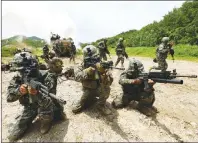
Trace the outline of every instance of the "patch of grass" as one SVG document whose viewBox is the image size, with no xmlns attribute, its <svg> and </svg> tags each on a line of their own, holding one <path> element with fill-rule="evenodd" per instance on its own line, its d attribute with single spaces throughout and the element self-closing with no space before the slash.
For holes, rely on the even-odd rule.
<svg viewBox="0 0 198 143">
<path fill-rule="evenodd" d="M 175 60 L 185 60 L 198 62 L 198 46 L 184 45 L 178 45 L 174 46 L 175 53 L 174 58 L 175 56 Z M 134 56 L 149 57 L 153 58 L 155 57 L 155 53 L 156 47 L 128 47 L 127 46 L 126 51 L 129 56 Z M 115 48 L 109 48 L 109 50 L 112 55 L 116 55 L 115 50 Z M 172 59 L 172 58 L 169 54 L 168 59 Z"/>
</svg>

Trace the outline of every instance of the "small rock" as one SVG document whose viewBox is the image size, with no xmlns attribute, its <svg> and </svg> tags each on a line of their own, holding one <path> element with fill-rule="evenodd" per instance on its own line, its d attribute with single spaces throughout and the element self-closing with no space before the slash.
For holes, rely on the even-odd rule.
<svg viewBox="0 0 198 143">
<path fill-rule="evenodd" d="M 197 124 L 194 122 L 189 123 L 194 127 L 192 128 L 196 128 Z"/>
</svg>

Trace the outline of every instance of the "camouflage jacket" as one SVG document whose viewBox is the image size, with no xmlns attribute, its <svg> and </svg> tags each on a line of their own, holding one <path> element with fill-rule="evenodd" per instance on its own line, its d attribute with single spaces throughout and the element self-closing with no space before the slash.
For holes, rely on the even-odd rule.
<svg viewBox="0 0 198 143">
<path fill-rule="evenodd" d="M 165 60 L 166 59 L 168 54 L 169 48 L 170 47 L 166 46 L 162 43 L 163 44 L 160 44 L 156 50 L 156 56 L 158 60 Z"/>
<path fill-rule="evenodd" d="M 131 95 L 137 94 L 144 91 L 144 85 L 143 81 L 140 85 L 134 84 L 132 84 L 132 80 L 138 79 L 136 78 L 130 78 L 127 76 L 127 72 L 125 70 L 120 76 L 119 83 L 122 87 L 122 89 L 124 93 L 125 94 L 129 94 L 129 95 L 133 94 Z"/>
<path fill-rule="evenodd" d="M 69 73 L 70 75 L 74 75 L 74 80 L 78 82 L 81 82 L 83 87 L 91 89 L 96 89 L 100 86 L 102 86 L 107 87 L 111 85 L 113 81 L 113 77 L 111 72 L 109 71 L 108 71 L 104 74 L 100 74 L 101 80 L 99 84 L 98 83 L 98 79 L 93 75 L 94 76 L 89 76 L 85 71 L 83 65 L 78 65 L 80 66 L 72 67 L 68 68 L 68 71 L 72 71 L 74 73 Z"/>
<path fill-rule="evenodd" d="M 109 50 L 108 50 L 107 46 L 104 41 L 100 41 L 102 42 L 99 42 L 97 47 L 98 47 L 100 53 L 105 53 L 110 54 Z"/>
<path fill-rule="evenodd" d="M 116 53 L 119 54 L 124 54 L 125 52 L 125 47 L 123 43 L 119 42 L 116 47 Z"/>
<path fill-rule="evenodd" d="M 19 100 L 20 104 L 22 104 L 24 106 L 29 106 L 27 105 L 32 104 L 37 105 L 38 97 L 36 96 L 32 96 L 28 94 L 21 96 L 19 89 L 20 85 L 24 83 L 23 80 L 23 78 L 18 74 L 14 76 L 10 82 L 10 83 L 7 89 L 7 102 L 13 102 Z M 36 80 L 44 84 L 44 85 L 48 87 L 50 93 L 56 94 L 57 81 L 57 77 L 56 74 L 48 72 L 49 71 L 39 71 L 39 74 L 37 79 L 34 80 Z"/>
</svg>

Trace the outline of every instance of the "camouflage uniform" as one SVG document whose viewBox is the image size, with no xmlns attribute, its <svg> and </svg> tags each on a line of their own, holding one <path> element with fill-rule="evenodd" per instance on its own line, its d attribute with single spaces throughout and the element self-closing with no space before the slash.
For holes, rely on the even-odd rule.
<svg viewBox="0 0 198 143">
<path fill-rule="evenodd" d="M 71 54 L 70 58 L 70 62 L 71 62 L 72 58 L 75 64 L 75 59 L 76 51 L 76 47 L 73 40 L 71 38 L 71 47 L 70 56 Z"/>
<path fill-rule="evenodd" d="M 160 44 L 156 50 L 156 62 L 158 63 L 158 67 L 154 66 L 150 69 L 154 69 L 163 71 L 166 71 L 168 67 L 168 65 L 166 61 L 168 55 L 169 49 L 168 43 L 169 39 L 168 37 L 163 37 L 162 39 L 162 43 Z"/>
<path fill-rule="evenodd" d="M 120 38 L 116 48 L 116 55 L 118 56 L 117 60 L 115 64 L 116 67 L 121 60 L 121 66 L 124 67 L 123 63 L 124 65 L 124 62 L 125 52 L 126 54 L 125 49 L 125 48 L 123 44 L 123 38 Z"/>
<path fill-rule="evenodd" d="M 81 111 L 88 105 L 96 100 L 96 97 L 100 97 L 99 98 L 97 101 L 98 109 L 101 111 L 106 115 L 106 114 L 110 114 L 110 112 L 106 106 L 106 100 L 109 96 L 110 92 L 110 85 L 112 84 L 113 80 L 112 74 L 108 71 L 104 71 L 100 66 L 98 62 L 97 67 L 100 77 L 101 77 L 100 82 L 99 81 L 96 73 L 90 74 L 89 69 L 89 68 L 85 67 L 86 63 L 84 63 L 84 65 L 79 66 L 75 68 L 74 67 L 73 73 L 75 80 L 82 83 L 82 86 L 83 94 L 80 100 L 80 102 L 79 100 L 73 109 L 72 108 L 73 113 L 77 113 Z M 84 54 L 86 51 L 87 48 L 91 48 L 92 52 L 95 54 L 97 50 L 96 47 L 95 47 L 91 45 L 87 45 L 83 50 Z M 96 54 L 97 55 L 92 55 L 98 57 L 98 61 L 99 63 L 99 59 L 98 55 Z M 85 53 L 84 55 L 84 57 L 86 57 Z"/>
<path fill-rule="evenodd" d="M 153 104 L 155 100 L 154 90 L 153 88 L 153 84 L 150 84 L 149 82 L 151 90 L 149 91 L 145 91 L 144 88 L 144 82 L 142 82 L 139 84 L 138 84 L 135 82 L 138 78 L 138 73 L 140 73 L 145 70 L 141 62 L 137 60 L 133 59 L 134 60 L 130 60 L 129 64 L 129 68 L 120 75 L 119 83 L 122 87 L 123 93 L 122 93 L 115 98 L 112 103 L 115 108 L 121 108 L 126 106 L 132 101 L 138 101 L 138 107 L 141 109 L 143 109 L 142 112 L 146 113 L 144 112 L 144 108 L 147 107 L 152 107 Z M 135 70 L 133 64 L 137 62 L 138 70 Z"/>
<path fill-rule="evenodd" d="M 22 84 L 24 84 L 23 72 L 19 72 L 19 74 L 18 74 L 12 78 L 8 87 L 7 98 L 7 102 L 14 102 L 18 100 L 23 107 L 24 105 L 24 110 L 22 114 L 12 130 L 9 135 L 8 138 L 10 141 L 14 141 L 23 136 L 24 132 L 25 133 L 29 126 L 35 118 L 35 117 L 39 117 L 39 119 L 41 122 L 41 126 L 40 131 L 42 134 L 47 133 L 51 126 L 51 123 L 53 119 L 61 119 L 63 114 L 63 106 L 53 99 L 47 96 L 45 97 L 39 93 L 35 95 L 31 95 L 29 92 L 24 95 L 22 95 L 19 89 Z M 33 72 L 34 76 L 33 79 L 42 83 L 46 86 L 48 87 L 50 93 L 56 94 L 57 78 L 56 74 L 50 71 L 41 71 L 37 70 Z"/>
<path fill-rule="evenodd" d="M 107 57 L 106 54 L 110 55 L 110 53 L 107 47 L 106 42 L 108 41 L 105 40 L 98 43 L 98 45 L 99 53 L 101 61 L 103 59 L 105 61 L 107 61 Z"/>
</svg>

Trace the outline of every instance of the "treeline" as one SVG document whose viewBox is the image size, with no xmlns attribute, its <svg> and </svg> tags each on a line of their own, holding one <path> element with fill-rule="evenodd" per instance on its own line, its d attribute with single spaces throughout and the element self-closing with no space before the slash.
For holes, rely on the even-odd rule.
<svg viewBox="0 0 198 143">
<path fill-rule="evenodd" d="M 170 12 L 164 16 L 162 20 L 158 22 L 154 21 L 153 23 L 149 24 L 141 29 L 142 30 L 132 30 L 125 32 L 123 32 L 113 37 L 105 38 L 108 39 L 107 45 L 110 47 L 115 47 L 116 44 L 119 38 L 122 37 L 125 39 L 125 45 L 128 47 L 139 47 L 143 46 L 152 47 L 158 45 L 161 41 L 162 37 L 168 36 L 175 44 L 183 44 L 198 45 L 198 0 L 193 0 L 195 1 L 187 1 L 183 3 L 182 7 L 178 8 L 175 8 Z M 94 45 L 102 39 L 100 39 L 91 43 Z M 83 47 L 87 45 L 87 43 L 84 43 L 80 45 Z"/>
</svg>

